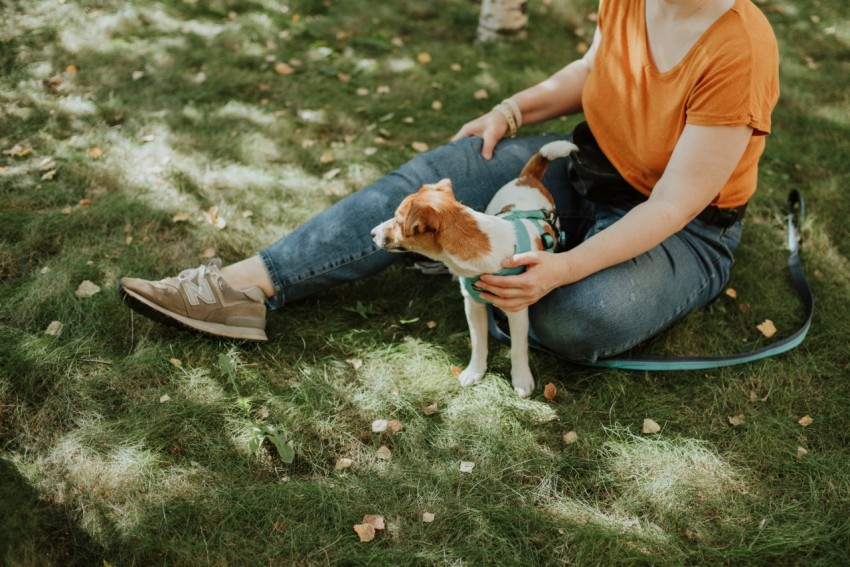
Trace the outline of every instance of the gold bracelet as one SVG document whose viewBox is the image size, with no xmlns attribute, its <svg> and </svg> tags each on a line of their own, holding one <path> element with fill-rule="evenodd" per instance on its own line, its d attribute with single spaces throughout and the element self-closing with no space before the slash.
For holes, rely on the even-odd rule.
<svg viewBox="0 0 850 567">
<path fill-rule="evenodd" d="M 512 112 L 514 117 L 517 129 L 521 128 L 523 122 L 522 118 L 522 114 L 516 101 L 511 98 L 507 98 L 501 102 L 506 105 Z"/>
<path fill-rule="evenodd" d="M 509 128 L 508 136 L 512 138 L 516 136 L 517 132 L 517 128 L 515 119 L 512 112 L 509 107 L 501 103 L 494 106 L 494 110 L 496 110 L 502 114 L 506 120 Z"/>
</svg>

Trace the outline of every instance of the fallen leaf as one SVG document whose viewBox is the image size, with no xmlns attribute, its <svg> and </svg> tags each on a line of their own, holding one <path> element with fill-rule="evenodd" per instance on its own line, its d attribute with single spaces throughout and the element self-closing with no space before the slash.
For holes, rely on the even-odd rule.
<svg viewBox="0 0 850 567">
<path fill-rule="evenodd" d="M 369 524 L 373 526 L 375 530 L 385 530 L 385 524 L 384 517 L 380 515 L 365 515 L 363 519 L 363 524 Z"/>
<path fill-rule="evenodd" d="M 767 319 L 762 323 L 757 326 L 758 330 L 767 338 L 771 338 L 776 334 L 777 330 L 774 324 L 771 320 Z"/>
<path fill-rule="evenodd" d="M 808 450 L 801 446 L 797 446 L 797 457 L 800 458 L 808 454 Z"/>
<path fill-rule="evenodd" d="M 430 149 L 427 143 L 416 141 L 414 141 L 411 145 L 412 148 L 418 152 L 426 152 Z"/>
<path fill-rule="evenodd" d="M 285 532 L 286 526 L 285 528 L 285 523 L 282 521 L 276 521 L 273 525 L 273 530 L 278 533 L 282 533 Z"/>
<path fill-rule="evenodd" d="M 461 367 L 455 365 L 451 365 L 450 370 L 452 374 L 455 378 L 459 378 L 463 370 Z"/>
<path fill-rule="evenodd" d="M 576 442 L 578 438 L 577 432 L 573 431 L 569 431 L 563 435 L 563 440 L 565 444 L 571 444 Z"/>
<path fill-rule="evenodd" d="M 339 470 L 343 470 L 348 468 L 353 465 L 353 460 L 349 458 L 339 458 L 335 464 L 335 469 Z"/>
<path fill-rule="evenodd" d="M 390 460 L 392 455 L 391 450 L 386 446 L 382 446 L 376 451 L 376 455 L 379 459 L 386 460 Z"/>
<path fill-rule="evenodd" d="M 484 100 L 489 98 L 489 93 L 484 89 L 480 89 L 475 91 L 473 96 L 477 100 Z"/>
<path fill-rule="evenodd" d="M 82 207 L 86 207 L 91 206 L 93 200 L 86 198 L 79 200 L 78 206 Z"/>
<path fill-rule="evenodd" d="M 345 83 L 347 83 L 351 81 L 351 76 L 347 74 L 341 72 L 337 74 L 337 78 L 340 82 Z"/>
<path fill-rule="evenodd" d="M 207 223 L 216 228 L 221 229 L 225 228 L 227 223 L 226 223 L 225 219 L 218 214 L 218 206 L 213 206 L 206 210 L 202 212 L 204 218 Z"/>
<path fill-rule="evenodd" d="M 466 461 L 462 461 L 460 464 L 459 471 L 463 473 L 468 473 L 472 472 L 472 471 L 476 465 L 474 462 Z"/>
<path fill-rule="evenodd" d="M 169 363 L 174 366 L 178 368 L 182 367 L 182 361 L 179 359 L 173 357 L 169 359 Z"/>
<path fill-rule="evenodd" d="M 323 174 L 323 180 L 330 180 L 338 176 L 342 169 L 338 168 L 334 168 L 330 170 Z"/>
<path fill-rule="evenodd" d="M 132 72 L 131 76 L 133 81 L 136 81 L 144 77 L 145 75 L 144 71 L 138 70 Z"/>
<path fill-rule="evenodd" d="M 659 424 L 653 420 L 649 418 L 645 418 L 643 422 L 643 427 L 642 432 L 646 434 L 652 434 L 660 432 L 661 428 Z"/>
<path fill-rule="evenodd" d="M 388 420 L 374 420 L 371 427 L 373 432 L 379 433 L 383 432 L 387 429 L 388 425 Z"/>
<path fill-rule="evenodd" d="M 737 298 L 737 293 L 735 289 L 731 288 L 727 288 L 725 292 L 725 294 L 729 297 L 734 299 Z"/>
<path fill-rule="evenodd" d="M 427 52 L 420 52 L 417 56 L 417 61 L 421 64 L 425 65 L 431 63 L 432 59 L 431 55 Z"/>
<path fill-rule="evenodd" d="M 739 414 L 739 415 L 727 417 L 729 422 L 732 426 L 739 426 L 745 423 L 745 415 L 743 414 Z"/>
<path fill-rule="evenodd" d="M 52 321 L 48 326 L 46 330 L 45 329 L 45 334 L 51 336 L 59 336 L 62 332 L 65 326 L 59 321 Z"/>
<path fill-rule="evenodd" d="M 168 394 L 164 394 L 159 398 L 160 403 L 164 403 L 170 401 L 171 399 L 169 395 Z"/>
<path fill-rule="evenodd" d="M 319 161 L 323 164 L 327 164 L 333 161 L 334 161 L 334 156 L 332 152 L 328 151 L 326 151 L 320 156 Z"/>
<path fill-rule="evenodd" d="M 371 524 L 365 523 L 363 524 L 356 524 L 352 527 L 359 537 L 360 541 L 364 543 L 369 542 L 373 540 L 375 536 L 375 528 Z"/>
<path fill-rule="evenodd" d="M 422 517 L 422 521 L 425 523 L 431 523 L 433 522 L 435 518 L 435 514 L 433 513 L 427 512 L 423 512 Z"/>
<path fill-rule="evenodd" d="M 77 66 L 73 64 L 71 64 L 67 66 L 65 71 L 70 74 L 76 74 L 78 70 Z"/>
<path fill-rule="evenodd" d="M 426 323 L 426 327 L 429 329 L 435 329 L 437 326 L 437 322 L 432 320 L 433 321 L 429 321 Z"/>
<path fill-rule="evenodd" d="M 376 93 L 381 94 L 388 94 L 391 92 L 391 88 L 387 85 L 379 85 L 376 89 Z"/>
<path fill-rule="evenodd" d="M 442 109 L 442 102 L 440 101 L 436 101 L 432 102 L 431 106 L 433 110 L 438 111 Z"/>
<path fill-rule="evenodd" d="M 278 74 L 284 76 L 288 76 L 294 72 L 294 68 L 288 64 L 283 62 L 278 62 L 274 67 L 274 71 Z"/>
<path fill-rule="evenodd" d="M 2 152 L 5 156 L 6 155 L 13 157 L 24 157 L 28 155 L 32 152 L 32 149 L 28 147 L 23 147 L 19 144 L 16 145 Z"/>
<path fill-rule="evenodd" d="M 88 150 L 88 152 L 89 156 L 94 159 L 98 159 L 103 156 L 103 151 L 101 148 L 97 147 L 93 147 Z"/>
<path fill-rule="evenodd" d="M 215 257 L 216 257 L 216 249 L 212 247 L 209 247 L 204 250 L 199 256 L 203 259 L 211 259 Z"/>
<path fill-rule="evenodd" d="M 361 359 L 357 358 L 350 358 L 345 360 L 345 362 L 351 365 L 355 370 L 359 370 L 363 365 L 363 361 Z"/>
<path fill-rule="evenodd" d="M 798 421 L 798 422 L 801 426 L 806 427 L 812 424 L 813 422 L 813 418 L 807 415 L 803 417 Z"/>
<path fill-rule="evenodd" d="M 189 214 L 185 212 L 181 212 L 176 214 L 172 217 L 172 222 L 176 223 L 181 222 L 185 222 L 189 220 Z"/>
<path fill-rule="evenodd" d="M 544 394 L 543 392 L 544 397 L 548 400 L 554 400 L 557 394 L 557 390 L 556 386 L 552 383 L 547 383 L 544 388 Z"/>
<path fill-rule="evenodd" d="M 424 414 L 429 416 L 432 415 L 437 412 L 438 408 L 438 402 L 434 402 L 432 403 L 421 407 Z"/>
<path fill-rule="evenodd" d="M 89 298 L 100 292 L 101 288 L 92 282 L 88 280 L 84 280 L 79 286 L 75 292 L 75 295 L 79 298 Z"/>
<path fill-rule="evenodd" d="M 400 421 L 396 420 L 391 420 L 388 422 L 388 426 L 393 433 L 397 433 L 401 432 L 404 428 L 404 426 Z"/>
</svg>

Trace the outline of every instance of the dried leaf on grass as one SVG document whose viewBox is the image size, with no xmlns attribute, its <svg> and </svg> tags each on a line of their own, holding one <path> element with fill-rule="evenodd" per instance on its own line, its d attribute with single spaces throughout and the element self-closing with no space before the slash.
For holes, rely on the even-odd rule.
<svg viewBox="0 0 850 567">
<path fill-rule="evenodd" d="M 52 321 L 48 326 L 46 330 L 45 329 L 45 334 L 51 336 L 59 336 L 62 332 L 65 326 L 59 321 Z"/>
<path fill-rule="evenodd" d="M 392 452 L 388 447 L 384 445 L 379 448 L 376 452 L 376 456 L 380 459 L 385 460 L 390 460 L 392 456 Z"/>
<path fill-rule="evenodd" d="M 100 292 L 101 288 L 92 282 L 88 280 L 84 280 L 79 286 L 75 292 L 75 295 L 79 298 L 89 298 Z"/>
<path fill-rule="evenodd" d="M 769 318 L 762 323 L 757 326 L 758 330 L 767 338 L 771 338 L 776 334 L 777 330 L 773 322 Z"/>
<path fill-rule="evenodd" d="M 545 399 L 550 400 L 554 400 L 557 394 L 557 390 L 556 386 L 552 383 L 547 383 L 544 388 L 543 394 Z"/>
<path fill-rule="evenodd" d="M 571 444 L 576 442 L 578 438 L 577 432 L 573 431 L 569 431 L 563 435 L 563 440 L 565 444 Z"/>
<path fill-rule="evenodd" d="M 733 426 L 739 426 L 745 423 L 746 419 L 744 414 L 738 414 L 740 415 L 732 416 L 728 417 L 729 423 Z"/>
<path fill-rule="evenodd" d="M 425 512 L 422 515 L 422 521 L 425 523 L 431 523 L 433 522 L 435 518 L 435 513 Z"/>
<path fill-rule="evenodd" d="M 349 468 L 353 465 L 353 460 L 349 458 L 338 458 L 335 464 L 335 470 L 343 470 Z"/>
<path fill-rule="evenodd" d="M 459 471 L 463 473 L 470 473 L 475 468 L 476 464 L 476 463 L 469 461 L 462 461 L 460 464 Z"/>
<path fill-rule="evenodd" d="M 644 418 L 642 432 L 646 434 L 654 434 L 660 432 L 661 428 L 659 424 L 650 418 Z"/>
<path fill-rule="evenodd" d="M 376 534 L 376 532 L 385 529 L 385 522 L 383 516 L 377 515 L 365 515 L 362 522 L 353 526 L 354 531 L 358 534 L 360 541 L 364 543 L 372 541 Z"/>
<path fill-rule="evenodd" d="M 807 427 L 813 423 L 813 418 L 807 415 L 803 417 L 797 422 L 802 426 Z"/>
</svg>

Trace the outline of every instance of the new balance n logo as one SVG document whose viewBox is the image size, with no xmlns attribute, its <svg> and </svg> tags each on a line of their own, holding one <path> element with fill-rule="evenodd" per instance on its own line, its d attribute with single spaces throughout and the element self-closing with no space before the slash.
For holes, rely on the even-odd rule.
<svg viewBox="0 0 850 567">
<path fill-rule="evenodd" d="M 194 282 L 186 281 L 182 282 L 183 289 L 190 304 L 196 307 L 202 301 L 207 304 L 213 304 L 217 301 L 213 291 L 210 286 L 209 281 L 205 278 L 200 280 L 200 285 L 196 285 Z"/>
</svg>

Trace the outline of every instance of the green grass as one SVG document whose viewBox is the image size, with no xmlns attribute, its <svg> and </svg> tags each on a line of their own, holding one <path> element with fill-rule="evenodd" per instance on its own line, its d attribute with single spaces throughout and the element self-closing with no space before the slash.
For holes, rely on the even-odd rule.
<svg viewBox="0 0 850 567">
<path fill-rule="evenodd" d="M 529 400 L 519 400 L 510 389 L 508 352 L 496 346 L 488 378 L 472 389 L 460 389 L 450 367 L 465 364 L 469 340 L 455 283 L 419 276 L 405 265 L 270 315 L 267 345 L 232 344 L 166 328 L 131 314 L 117 299 L 116 282 L 125 273 L 158 278 L 198 264 L 209 247 L 229 263 L 251 254 L 320 210 L 416 155 L 414 141 L 436 146 L 493 102 L 554 72 L 589 38 L 594 1 L 531 3 L 530 40 L 481 47 L 473 42 L 479 3 L 458 0 L 381 2 L 314 0 L 3 1 L 0 25 L 0 150 L 22 149 L 0 158 L 0 563 L 7 565 L 460 565 L 718 565 L 840 565 L 850 554 L 850 394 L 845 381 L 850 371 L 848 139 L 850 135 L 850 8 L 839 2 L 765 0 L 761 4 L 777 31 L 782 55 L 782 95 L 732 281 L 738 299 L 724 296 L 645 346 L 662 354 L 730 353 L 765 343 L 755 326 L 769 317 L 786 337 L 803 316 L 786 276 L 782 206 L 790 188 L 803 189 L 808 206 L 803 257 L 818 302 L 814 326 L 801 348 L 775 359 L 711 372 L 637 373 L 576 367 L 538 353 L 531 360 L 540 386 Z M 353 529 L 367 513 L 384 515 L 388 526 L 370 543 L 360 543 Z M 253 430 L 270 426 L 295 453 L 291 465 L 271 441 L 252 452 Z M 399 420 L 403 431 L 372 433 L 376 419 Z M 73 294 L 84 279 L 103 289 L 87 300 Z M 534 127 L 532 131 L 567 130 L 575 119 Z M 227 223 L 219 229 L 203 219 L 212 206 Z M 645 417 L 663 427 L 655 436 L 640 432 Z M 555 401 L 543 399 L 542 385 L 551 382 L 559 389 Z M 59 336 L 44 334 L 52 320 L 65 325 Z M 476 463 L 470 474 L 459 471 L 462 460 Z M 732 427 L 727 418 L 744 414 L 745 423 Z M 336 469 L 340 458 L 352 459 L 351 468 Z"/>
</svg>

